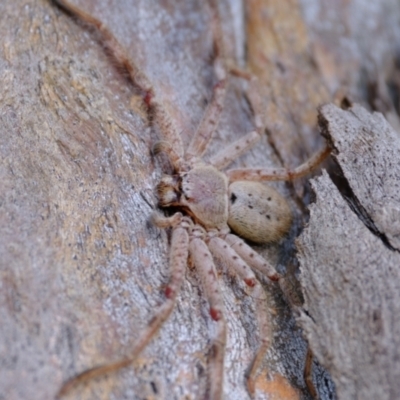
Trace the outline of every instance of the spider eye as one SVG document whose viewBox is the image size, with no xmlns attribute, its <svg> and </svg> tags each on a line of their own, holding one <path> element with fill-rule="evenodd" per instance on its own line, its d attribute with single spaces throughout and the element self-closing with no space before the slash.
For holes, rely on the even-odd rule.
<svg viewBox="0 0 400 400">
<path fill-rule="evenodd" d="M 233 192 L 230 197 L 230 200 L 231 204 L 234 204 L 237 198 L 237 197 Z"/>
</svg>

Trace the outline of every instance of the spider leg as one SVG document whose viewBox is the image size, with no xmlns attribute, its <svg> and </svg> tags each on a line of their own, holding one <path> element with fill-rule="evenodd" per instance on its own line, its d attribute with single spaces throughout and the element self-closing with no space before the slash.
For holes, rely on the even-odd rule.
<svg viewBox="0 0 400 400">
<path fill-rule="evenodd" d="M 169 142 L 163 141 L 158 141 L 153 147 L 153 154 L 156 155 L 162 152 L 166 154 L 168 157 L 175 171 L 179 171 L 183 170 L 183 166 L 182 159 L 176 152 L 173 147 Z"/>
<path fill-rule="evenodd" d="M 218 124 L 223 107 L 226 91 L 226 79 L 220 81 L 215 85 L 212 99 L 206 110 L 201 122 L 189 145 L 185 156 L 186 160 L 200 158 L 204 153 Z"/>
<path fill-rule="evenodd" d="M 178 212 L 174 214 L 170 217 L 166 217 L 159 212 L 154 212 L 151 216 L 151 222 L 155 225 L 160 228 L 168 228 L 177 226 L 184 218 L 180 212 Z"/>
<path fill-rule="evenodd" d="M 250 168 L 238 169 L 234 169 L 226 171 L 226 174 L 230 182 L 243 180 L 256 181 L 291 181 L 304 176 L 312 172 L 322 161 L 328 157 L 331 151 L 330 147 L 326 145 L 323 149 L 313 155 L 311 158 L 301 165 L 292 170 L 285 168 L 272 168 L 254 169 Z"/>
<path fill-rule="evenodd" d="M 128 53 L 125 48 L 121 45 L 108 28 L 99 20 L 72 4 L 67 0 L 52 0 L 56 5 L 67 13 L 76 17 L 85 23 L 95 28 L 100 34 L 102 39 L 102 43 L 106 49 L 107 53 L 112 57 L 117 66 L 122 67 L 123 70 L 127 72 L 131 81 L 142 93 L 143 99 L 149 111 L 154 115 L 154 119 L 160 127 L 160 132 L 163 139 L 171 144 L 177 154 L 182 157 L 184 152 L 183 143 L 177 127 L 167 111 L 157 99 L 154 92 L 154 88 L 150 81 L 140 68 L 128 57 Z"/>
<path fill-rule="evenodd" d="M 261 256 L 256 252 L 240 238 L 237 236 L 232 234 L 228 234 L 225 238 L 225 240 L 235 251 L 242 259 L 254 269 L 260 272 L 263 276 L 267 276 L 270 280 L 275 281 L 279 280 L 280 276 L 274 268 Z"/>
<path fill-rule="evenodd" d="M 252 397 L 255 391 L 255 380 L 260 366 L 271 343 L 271 337 L 269 315 L 266 306 L 266 296 L 262 287 L 251 269 L 229 244 L 222 239 L 217 237 L 212 237 L 209 242 L 209 247 L 213 255 L 218 259 L 225 261 L 228 267 L 232 268 L 244 281 L 251 290 L 252 296 L 255 301 L 256 314 L 259 328 L 259 338 L 260 344 L 247 374 L 247 388 Z"/>
<path fill-rule="evenodd" d="M 52 0 L 56 5 L 67 13 L 77 18 L 90 26 L 94 27 L 100 34 L 102 38 L 102 42 L 110 56 L 112 57 L 117 64 L 127 71 L 132 82 L 136 86 L 145 93 L 145 97 L 153 95 L 153 88 L 150 82 L 143 72 L 141 71 L 139 67 L 128 58 L 126 50 L 120 44 L 111 32 L 102 22 L 71 3 L 67 0 Z"/>
<path fill-rule="evenodd" d="M 213 33 L 214 54 L 215 58 L 214 63 L 214 68 L 218 81 L 213 90 L 213 96 L 197 129 L 186 151 L 186 160 L 194 160 L 201 157 L 204 153 L 218 124 L 223 107 L 226 94 L 226 85 L 227 75 L 226 70 L 227 58 L 226 51 L 223 39 L 223 35 L 221 23 L 218 11 L 218 5 L 214 0 L 209 0 L 208 4 L 211 16 L 211 26 Z"/>
<path fill-rule="evenodd" d="M 199 238 L 193 238 L 190 242 L 189 250 L 190 254 L 199 274 L 206 297 L 210 306 L 210 315 L 217 325 L 217 334 L 211 347 L 210 384 L 210 393 L 209 398 L 212 400 L 222 400 L 224 365 L 224 358 L 226 343 L 226 322 L 222 312 L 223 305 L 214 263 L 210 252 L 205 242 Z"/>
<path fill-rule="evenodd" d="M 329 156 L 331 149 L 327 144 L 323 149 L 316 153 L 301 165 L 292 170 L 285 168 L 245 169 L 226 170 L 226 174 L 231 182 L 243 180 L 256 181 L 276 181 L 280 180 L 291 181 L 304 176 L 313 171 L 323 161 Z M 229 73 L 243 78 L 249 81 L 249 85 L 247 91 L 247 96 L 253 110 L 256 130 L 261 137 L 265 129 L 265 122 L 262 117 L 264 108 L 258 85 L 258 79 L 252 73 L 233 66 L 229 68 Z M 225 155 L 220 154 L 216 154 L 214 162 L 223 164 Z M 234 144 L 225 149 L 227 153 Z M 242 154 L 240 149 L 236 157 Z M 228 159 L 228 155 L 225 166 L 229 164 Z M 232 151 L 232 161 L 235 159 Z M 248 148 L 252 146 L 250 144 Z M 243 139 L 247 137 L 246 135 Z"/>
<path fill-rule="evenodd" d="M 63 384 L 56 397 L 59 398 L 65 395 L 74 387 L 91 379 L 120 369 L 126 367 L 132 363 L 145 348 L 171 314 L 176 302 L 176 297 L 183 281 L 187 263 L 189 242 L 189 237 L 186 229 L 179 225 L 173 229 L 170 254 L 171 278 L 165 290 L 166 300 L 155 315 L 150 321 L 146 329 L 142 332 L 129 356 L 112 363 L 104 364 L 85 371 L 73 377 Z"/>
<path fill-rule="evenodd" d="M 215 41 L 217 49 L 218 57 L 215 63 L 218 75 L 223 77 L 215 86 L 212 100 L 208 106 L 201 122 L 195 134 L 192 139 L 186 152 L 186 159 L 200 158 L 204 153 L 217 127 L 223 107 L 226 94 L 226 67 L 230 71 L 229 63 L 225 59 L 226 57 L 222 40 L 222 34 L 220 30 L 220 24 L 218 23 L 215 10 L 214 11 L 213 23 L 215 34 Z M 228 149 L 217 154 L 211 163 L 219 169 L 221 169 L 232 162 L 240 155 L 253 146 L 258 139 L 255 132 L 251 132 L 231 145 Z M 213 9 L 217 6 L 212 5 Z"/>
<path fill-rule="evenodd" d="M 257 132 L 254 131 L 247 134 L 243 137 L 237 140 L 230 145 L 219 152 L 210 159 L 210 164 L 220 170 L 224 168 L 237 159 L 241 155 L 254 146 L 254 144 L 258 141 L 260 137 Z"/>
<path fill-rule="evenodd" d="M 184 148 L 182 139 L 178 129 L 174 121 L 166 109 L 156 98 L 152 98 L 149 102 L 149 106 L 150 105 L 155 117 L 155 120 L 159 127 L 159 132 L 162 138 L 162 142 L 167 142 L 179 158 L 183 158 L 184 152 Z"/>
</svg>

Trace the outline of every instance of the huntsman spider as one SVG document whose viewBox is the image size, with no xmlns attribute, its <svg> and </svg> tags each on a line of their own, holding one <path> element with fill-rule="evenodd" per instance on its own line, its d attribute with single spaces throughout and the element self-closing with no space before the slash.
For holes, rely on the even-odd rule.
<svg viewBox="0 0 400 400">
<path fill-rule="evenodd" d="M 260 181 L 290 181 L 310 173 L 330 152 L 326 146 L 306 162 L 293 170 L 282 168 L 264 169 L 239 169 L 222 171 L 258 141 L 263 130 L 262 125 L 256 117 L 256 131 L 250 132 L 215 155 L 206 163 L 202 158 L 217 126 L 224 102 L 227 80 L 224 67 L 216 61 L 219 82 L 215 85 L 212 99 L 197 130 L 194 134 L 188 147 L 184 148 L 182 138 L 162 104 L 158 102 L 152 86 L 141 70 L 130 61 L 110 32 L 100 22 L 63 0 L 56 0 L 58 5 L 100 30 L 119 64 L 125 67 L 137 87 L 142 91 L 144 100 L 158 125 L 162 140 L 156 144 L 153 152 L 166 154 L 172 167 L 172 173 L 163 176 L 156 189 L 160 208 L 172 210 L 167 217 L 158 212 L 153 215 L 152 220 L 156 227 L 172 229 L 169 258 L 170 270 L 170 279 L 165 289 L 165 301 L 142 332 L 129 356 L 116 362 L 99 366 L 83 372 L 66 382 L 57 396 L 62 396 L 78 383 L 103 374 L 125 367 L 134 362 L 170 316 L 175 304 L 182 284 L 189 259 L 194 264 L 209 306 L 209 314 L 216 327 L 216 333 L 211 346 L 209 399 L 220 400 L 223 396 L 224 359 L 226 343 L 227 329 L 215 263 L 222 263 L 244 281 L 255 302 L 255 311 L 259 329 L 259 346 L 247 374 L 247 387 L 250 394 L 254 395 L 257 372 L 270 345 L 270 327 L 264 290 L 254 271 L 276 282 L 281 277 L 270 263 L 257 253 L 245 241 L 262 244 L 278 241 L 286 235 L 290 228 L 292 220 L 291 210 L 286 200 L 274 189 L 265 185 Z M 252 108 L 257 111 L 257 104 Z"/>
</svg>

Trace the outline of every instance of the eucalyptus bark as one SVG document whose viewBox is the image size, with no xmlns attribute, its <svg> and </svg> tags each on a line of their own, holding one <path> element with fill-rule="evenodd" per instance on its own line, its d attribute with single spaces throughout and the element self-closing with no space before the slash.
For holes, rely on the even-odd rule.
<svg viewBox="0 0 400 400">
<path fill-rule="evenodd" d="M 152 148 L 159 134 L 143 110 L 141 94 L 106 52 L 102 35 L 59 10 L 51 1 L 39 0 L 20 2 L 3 0 L 0 5 L 2 46 L 0 50 L 0 154 L 0 399 L 53 399 L 61 384 L 74 374 L 129 353 L 138 332 L 144 328 L 163 299 L 163 286 L 169 281 L 168 232 L 152 227 L 148 220 L 158 204 L 154 189 L 162 174 L 163 163 L 152 156 Z M 244 3 L 224 0 L 218 3 L 229 57 L 256 75 L 264 108 L 265 133 L 259 145 L 235 162 L 237 167 L 297 166 L 324 145 L 317 126 L 317 106 L 337 100 L 345 93 L 385 113 L 395 127 L 398 113 L 387 90 L 386 81 L 396 88 L 397 71 L 392 62 L 399 39 L 400 6 L 397 1 L 384 0 L 371 9 L 354 0 L 346 3 L 251 0 Z M 201 119 L 215 83 L 211 16 L 205 3 L 194 1 L 101 1 L 73 0 L 75 4 L 102 22 L 125 49 L 128 58 L 135 62 L 149 78 L 179 128 L 186 146 Z M 205 398 L 208 386 L 207 373 L 210 338 L 214 333 L 195 269 L 188 268 L 176 309 L 159 334 L 133 366 L 77 388 L 69 397 L 86 399 Z M 299 304 L 298 264 L 294 242 L 309 217 L 307 209 L 311 192 L 306 179 L 290 184 L 281 183 L 272 185 L 288 198 L 295 216 L 289 236 L 281 243 L 255 249 L 286 275 L 281 288 L 263 282 L 269 301 L 274 342 L 261 369 L 256 385 L 256 398 L 310 398 L 303 376 L 307 345 L 291 311 Z M 223 292 L 229 331 L 225 365 L 225 399 L 248 399 L 244 376 L 258 344 L 254 300 L 245 293 L 243 282 L 221 269 L 220 284 Z M 315 305 L 307 271 L 314 267 L 305 263 L 306 245 L 302 245 L 302 279 L 307 310 L 316 319 L 320 315 L 322 329 L 315 334 L 302 310 L 301 322 L 315 355 L 328 372 L 315 363 L 313 377 L 321 399 L 335 398 L 330 372 L 343 399 L 339 364 L 327 361 L 323 348 L 336 349 L 321 338 L 334 322 Z M 231 77 L 223 116 L 205 159 L 254 128 L 253 116 L 245 94 L 246 81 Z M 371 217 L 390 244 L 390 257 L 396 257 L 397 232 L 382 209 Z M 389 328 L 378 329 L 387 314 L 378 307 L 371 315 L 374 332 L 392 332 Z M 385 381 L 392 391 L 396 388 L 393 374 Z M 389 210 L 397 216 L 396 199 Z M 379 246 L 383 238 L 372 234 Z M 358 397 L 357 386 L 351 393 Z M 328 282 L 330 275 L 320 277 Z"/>
<path fill-rule="evenodd" d="M 304 308 L 301 313 L 300 321 L 315 355 L 331 373 L 336 385 L 338 397 L 342 399 L 396 399 L 400 392 L 400 365 L 399 361 L 400 321 L 400 259 L 399 248 L 400 226 L 400 134 L 394 130 L 380 113 L 370 113 L 357 104 L 344 111 L 332 105 L 326 105 L 320 110 L 320 123 L 323 134 L 332 145 L 334 158 L 340 168 L 340 176 L 329 177 L 326 173 L 311 182 L 317 200 L 310 206 L 310 221 L 298 241 L 302 285 L 305 297 Z"/>
</svg>

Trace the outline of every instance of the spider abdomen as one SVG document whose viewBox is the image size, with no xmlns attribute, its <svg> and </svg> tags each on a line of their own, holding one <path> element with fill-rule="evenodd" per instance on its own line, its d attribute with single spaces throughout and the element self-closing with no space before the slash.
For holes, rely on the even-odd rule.
<svg viewBox="0 0 400 400">
<path fill-rule="evenodd" d="M 277 191 L 270 187 L 258 182 L 244 181 L 237 181 L 230 184 L 229 189 L 229 203 L 228 224 L 231 229 L 240 236 L 246 239 L 259 244 L 278 241 L 289 231 L 292 220 L 292 214 L 289 206 L 287 202 Z"/>
</svg>

